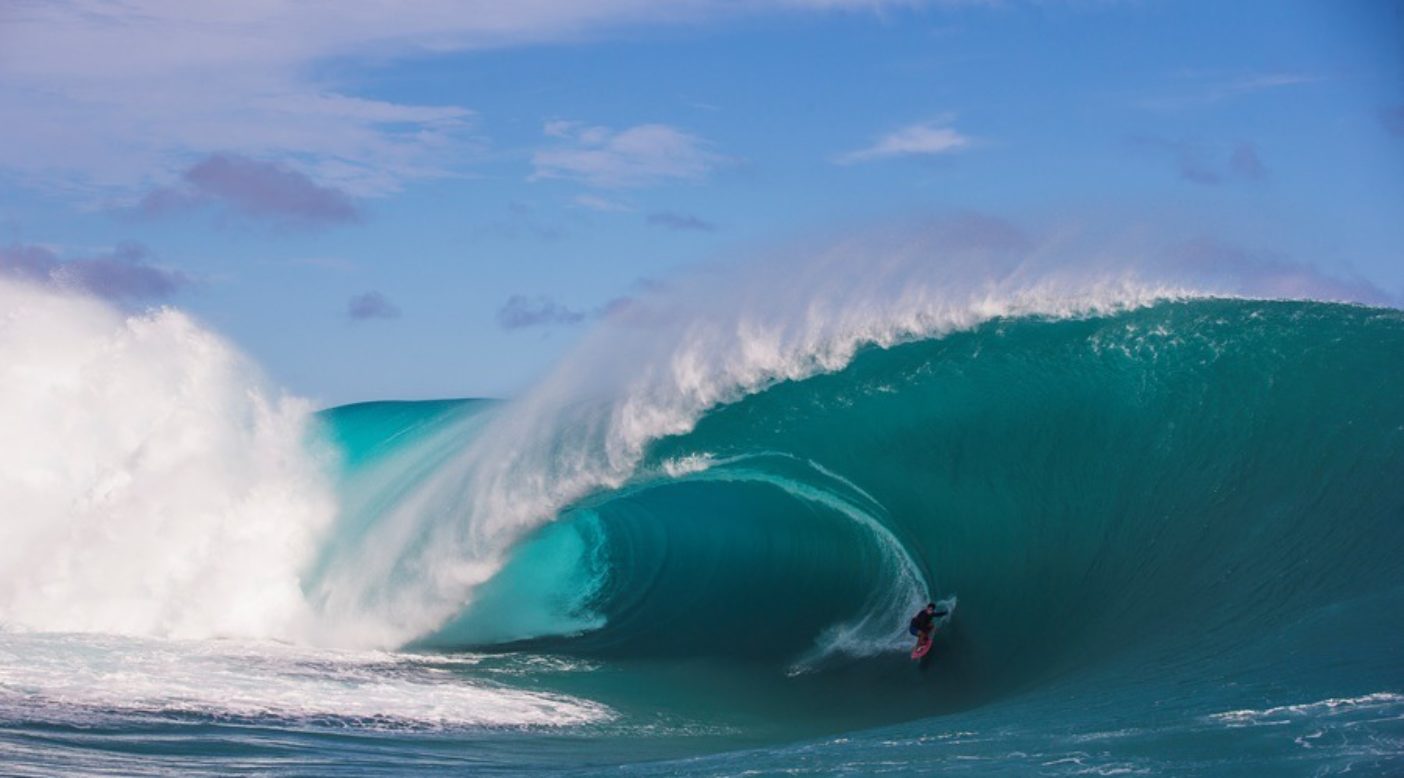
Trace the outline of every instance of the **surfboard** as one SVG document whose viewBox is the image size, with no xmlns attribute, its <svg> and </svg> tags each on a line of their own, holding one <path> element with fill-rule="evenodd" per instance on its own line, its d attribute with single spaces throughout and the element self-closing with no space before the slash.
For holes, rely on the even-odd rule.
<svg viewBox="0 0 1404 778">
<path fill-rule="evenodd" d="M 911 653 L 911 660 L 916 661 L 921 660 L 930 651 L 933 641 L 929 638 L 921 642 L 915 647 Z"/>
</svg>

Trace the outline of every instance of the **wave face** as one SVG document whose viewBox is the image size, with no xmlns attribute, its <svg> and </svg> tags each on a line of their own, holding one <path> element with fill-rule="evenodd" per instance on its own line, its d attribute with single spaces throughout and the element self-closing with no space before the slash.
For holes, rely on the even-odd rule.
<svg viewBox="0 0 1404 778">
<path fill-rule="evenodd" d="M 589 492 L 520 540 L 456 616 L 419 638 L 419 646 L 569 654 L 625 662 L 686 660 L 757 669 L 791 680 L 766 692 L 832 695 L 838 682 L 854 719 L 866 722 L 972 708 L 1075 678 L 1102 678 L 1100 688 L 1150 683 L 1171 670 L 1178 683 L 1234 683 L 1270 669 L 1274 685 L 1329 697 L 1397 689 L 1404 636 L 1396 610 L 1404 577 L 1398 558 L 1404 543 L 1404 440 L 1404 314 L 1339 304 L 1204 299 L 1075 318 L 1009 316 L 937 338 L 862 350 L 841 370 L 779 383 L 708 411 L 689 430 L 651 442 L 628 480 Z M 416 477 L 415 458 L 475 434 L 497 409 L 467 402 L 461 406 L 388 404 L 335 409 L 327 417 L 362 468 L 376 469 L 375 456 Z M 920 676 L 939 690 L 914 707 L 892 701 L 912 684 L 904 622 L 929 597 L 960 605 L 934 652 L 937 671 Z M 396 417 L 370 458 L 353 431 Z M 1342 637 L 1347 644 L 1324 649 L 1320 629 Z"/>
</svg>

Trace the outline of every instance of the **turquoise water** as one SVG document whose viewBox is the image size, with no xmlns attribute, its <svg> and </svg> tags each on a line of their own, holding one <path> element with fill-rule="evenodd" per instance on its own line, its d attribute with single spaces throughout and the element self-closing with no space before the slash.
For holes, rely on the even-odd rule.
<svg viewBox="0 0 1404 778">
<path fill-rule="evenodd" d="M 661 775 L 856 773 L 1316 775 L 1404 773 L 1404 313 L 1346 305 L 1205 299 L 1080 318 L 1005 317 L 942 337 L 862 350 L 841 370 L 775 383 L 710 409 L 685 430 L 651 440 L 625 477 L 575 494 L 546 523 L 520 524 L 493 565 L 451 572 L 476 576 L 464 604 L 392 648 L 349 651 L 236 641 L 189 641 L 0 632 L 0 651 L 58 677 L 82 669 L 65 694 L 18 671 L 0 679 L 0 755 L 14 772 L 397 774 L 444 768 L 482 774 L 556 772 Z M 341 509 L 303 585 L 326 609 L 375 607 L 402 614 L 422 581 L 449 578 L 434 550 L 490 546 L 444 500 L 423 498 L 425 483 L 453 482 L 457 501 L 475 499 L 451 474 L 513 404 L 469 400 L 351 405 L 322 412 L 319 437 L 336 451 Z M 924 666 L 910 662 L 904 622 L 930 596 L 955 607 Z M 561 429 L 549 457 L 566 460 L 583 433 Z"/>
</svg>

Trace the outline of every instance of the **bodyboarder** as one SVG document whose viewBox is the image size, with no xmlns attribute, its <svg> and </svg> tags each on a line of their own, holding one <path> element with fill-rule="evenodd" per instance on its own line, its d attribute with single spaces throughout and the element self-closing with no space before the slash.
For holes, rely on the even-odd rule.
<svg viewBox="0 0 1404 778">
<path fill-rule="evenodd" d="M 914 650 L 914 657 L 926 652 L 921 649 L 929 647 L 935 627 L 935 620 L 946 615 L 949 611 L 939 610 L 934 602 L 930 602 L 912 618 L 909 624 L 909 633 L 917 637 L 917 644 Z"/>
</svg>

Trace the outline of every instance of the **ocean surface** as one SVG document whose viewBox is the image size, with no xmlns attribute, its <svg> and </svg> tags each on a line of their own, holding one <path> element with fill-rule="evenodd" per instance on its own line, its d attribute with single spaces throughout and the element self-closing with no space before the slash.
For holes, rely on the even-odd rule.
<svg viewBox="0 0 1404 778">
<path fill-rule="evenodd" d="M 76 464 L 72 446 L 35 444 L 3 485 L 36 520 L 7 524 L 0 596 L 0 774 L 496 775 L 1401 775 L 1404 760 L 1404 312 L 1346 304 L 1187 297 L 1087 308 L 1030 305 L 834 341 L 785 332 L 730 350 L 689 329 L 662 358 L 624 349 L 601 380 L 590 343 L 539 387 L 514 401 L 369 402 L 309 413 L 242 390 L 208 390 L 239 370 L 220 361 L 184 371 L 173 413 L 149 421 L 135 444 L 112 432 L 111 455 Z M 926 663 L 910 662 L 906 621 L 930 598 L 950 606 Z M 138 346 L 192 323 L 156 317 L 129 332 Z M 81 440 L 99 440 L 83 417 L 64 416 Z M 227 423 L 204 422 L 209 407 L 234 408 Z"/>
</svg>

